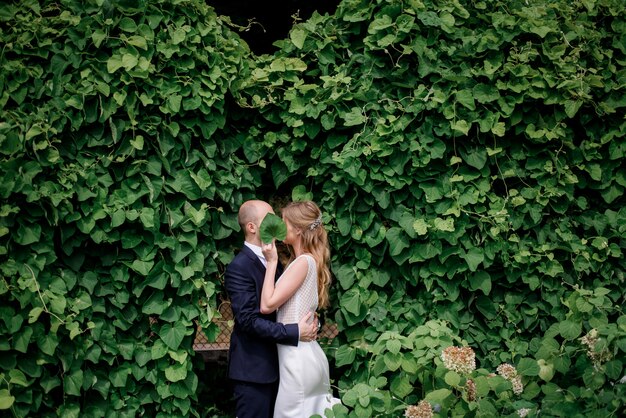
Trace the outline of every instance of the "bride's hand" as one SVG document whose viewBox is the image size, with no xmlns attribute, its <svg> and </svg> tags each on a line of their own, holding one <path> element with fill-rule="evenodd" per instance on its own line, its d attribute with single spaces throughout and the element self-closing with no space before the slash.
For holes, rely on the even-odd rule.
<svg viewBox="0 0 626 418">
<path fill-rule="evenodd" d="M 278 260 L 277 251 L 275 243 L 275 240 L 272 240 L 272 243 L 267 244 L 263 243 L 262 246 L 262 251 L 265 258 L 268 263 L 271 262 L 277 262 Z"/>
</svg>

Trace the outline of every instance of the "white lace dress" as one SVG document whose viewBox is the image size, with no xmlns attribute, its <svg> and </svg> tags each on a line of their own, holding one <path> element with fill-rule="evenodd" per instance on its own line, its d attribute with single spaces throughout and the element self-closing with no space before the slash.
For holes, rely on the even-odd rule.
<svg viewBox="0 0 626 418">
<path fill-rule="evenodd" d="M 275 406 L 274 417 L 287 418 L 306 418 L 317 413 L 324 417 L 324 410 L 341 401 L 333 397 L 330 385 L 328 360 L 317 341 L 307 342 L 300 341 L 297 347 L 277 344 L 278 350 L 280 377 L 279 389 Z M 318 304 L 317 277 L 317 270 L 314 258 L 308 254 L 304 254 L 297 258 L 304 257 L 308 260 L 308 273 L 303 283 L 293 296 L 277 310 L 277 321 L 285 324 L 296 323 L 309 312 L 317 310 Z M 293 263 L 287 268 L 286 272 Z"/>
</svg>

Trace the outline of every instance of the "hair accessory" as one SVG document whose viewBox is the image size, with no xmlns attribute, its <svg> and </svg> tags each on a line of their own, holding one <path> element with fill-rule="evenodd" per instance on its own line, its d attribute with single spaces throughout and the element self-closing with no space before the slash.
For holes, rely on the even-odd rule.
<svg viewBox="0 0 626 418">
<path fill-rule="evenodd" d="M 313 230 L 320 226 L 322 223 L 322 217 L 321 212 L 320 214 L 309 226 L 309 230 Z"/>
</svg>

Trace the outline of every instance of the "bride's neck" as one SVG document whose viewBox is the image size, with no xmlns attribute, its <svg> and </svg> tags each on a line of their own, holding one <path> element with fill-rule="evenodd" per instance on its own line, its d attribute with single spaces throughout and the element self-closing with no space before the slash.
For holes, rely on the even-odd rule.
<svg viewBox="0 0 626 418">
<path fill-rule="evenodd" d="M 303 254 L 304 253 L 302 243 L 299 241 L 295 243 L 294 244 L 292 247 L 295 258 Z"/>
</svg>

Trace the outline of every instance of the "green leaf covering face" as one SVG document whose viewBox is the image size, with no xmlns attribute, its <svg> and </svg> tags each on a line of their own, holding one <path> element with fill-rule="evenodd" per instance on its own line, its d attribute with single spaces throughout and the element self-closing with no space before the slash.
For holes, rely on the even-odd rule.
<svg viewBox="0 0 626 418">
<path fill-rule="evenodd" d="M 281 218 L 276 215 L 272 213 L 268 213 L 264 218 L 260 226 L 260 238 L 263 243 L 271 243 L 274 238 L 281 241 L 285 239 L 287 234 L 287 229 L 286 225 Z"/>
</svg>

